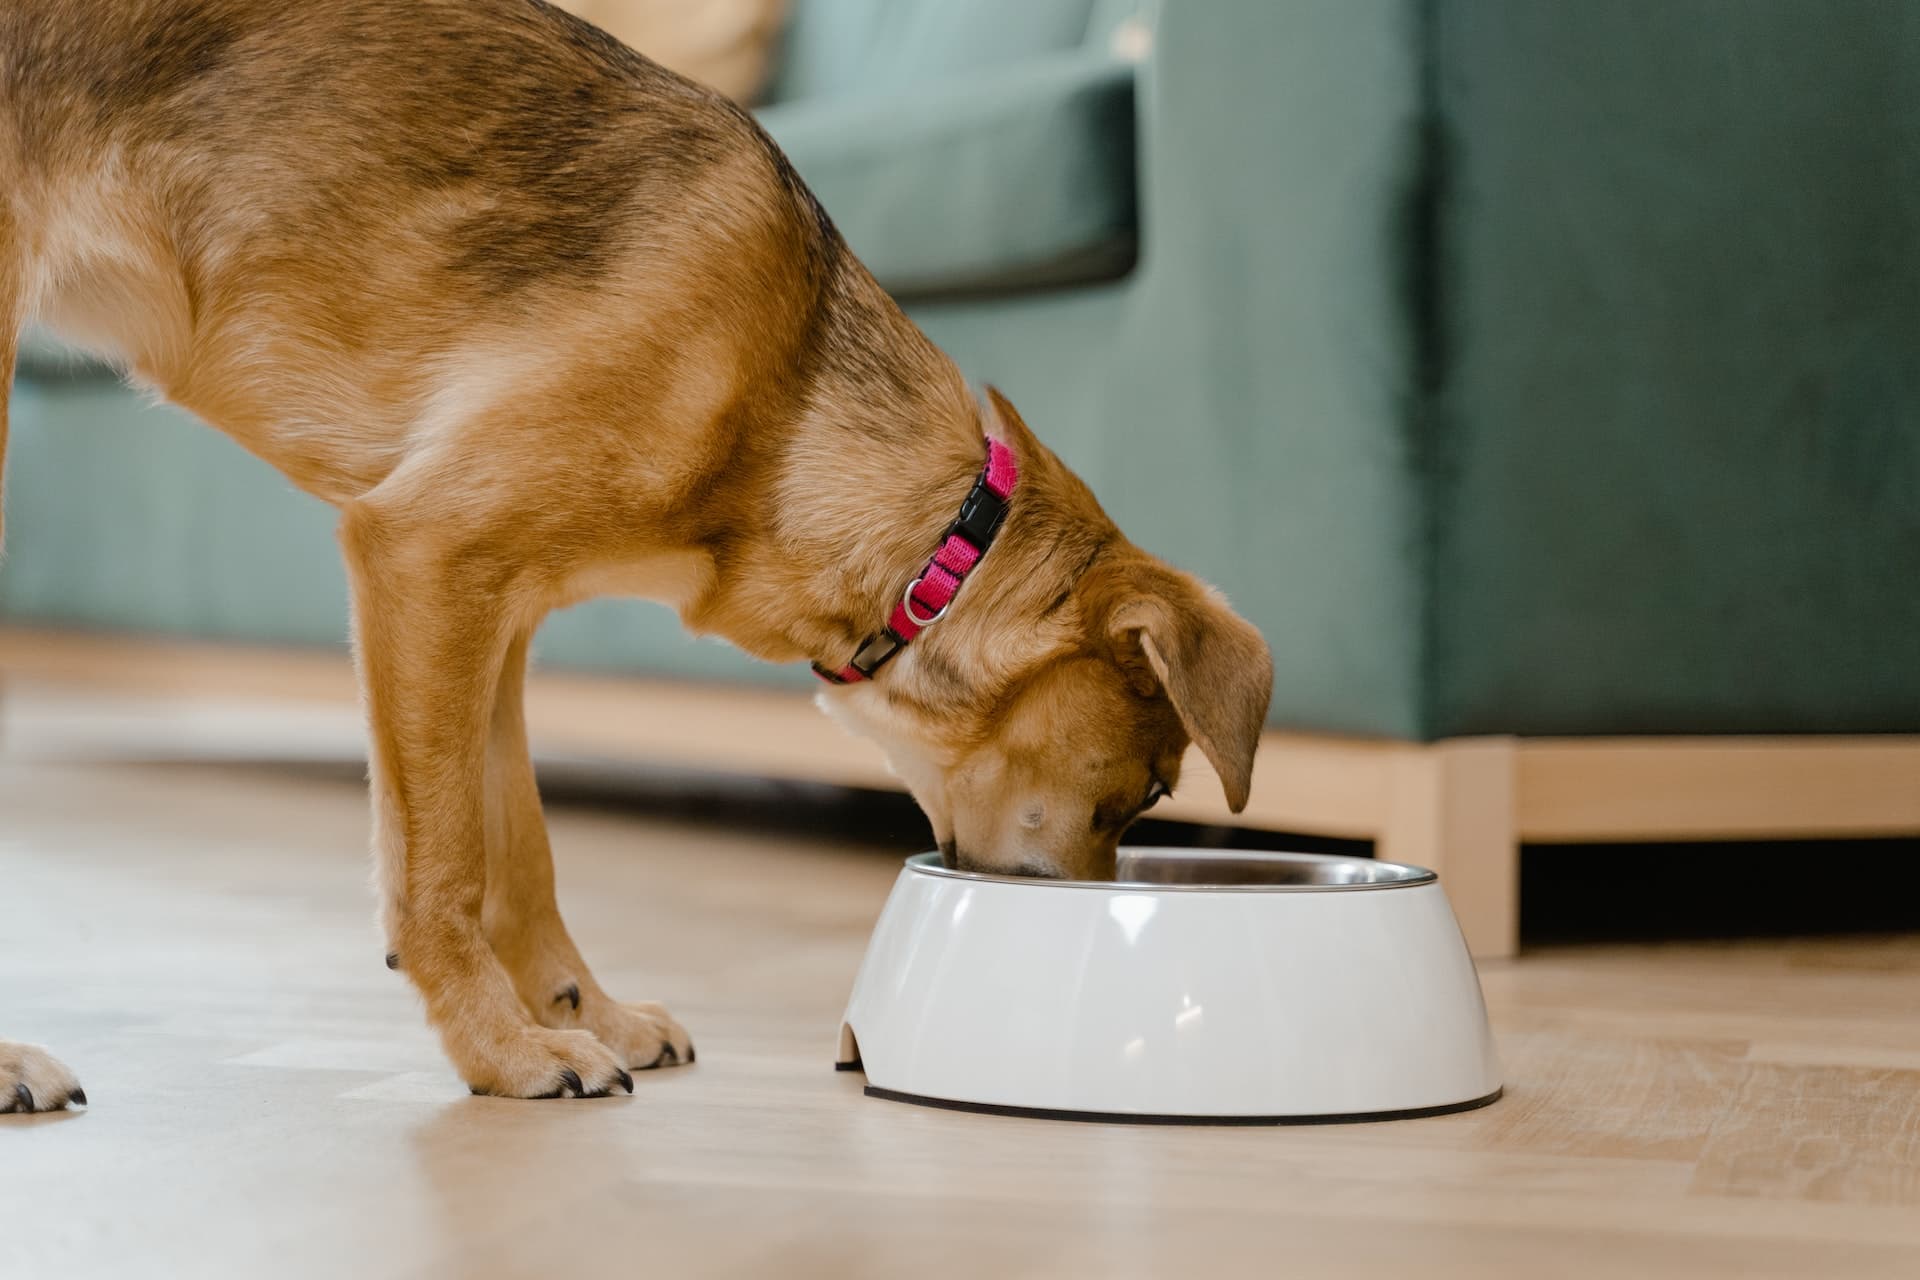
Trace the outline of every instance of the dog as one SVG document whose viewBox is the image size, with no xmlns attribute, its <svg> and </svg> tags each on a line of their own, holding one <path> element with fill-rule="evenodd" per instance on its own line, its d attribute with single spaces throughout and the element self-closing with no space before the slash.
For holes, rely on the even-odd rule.
<svg viewBox="0 0 1920 1280">
<path fill-rule="evenodd" d="M 764 661 L 817 663 L 827 712 L 880 743 L 954 866 L 984 871 L 1079 878 L 1110 876 L 1121 831 L 1174 784 L 1190 741 L 1206 753 L 1235 811 L 1245 804 L 1272 677 L 1266 644 L 1210 587 L 1136 549 L 998 391 L 976 392 L 860 266 L 776 146 L 741 109 L 539 0 L 10 0 L 0 8 L 0 390 L 29 318 L 120 365 L 138 385 L 195 413 L 337 510 L 369 736 L 373 845 L 388 962 L 413 983 L 453 1065 L 474 1092 L 519 1098 L 590 1097 L 633 1087 L 630 1070 L 692 1063 L 689 1035 L 660 1004 L 620 1002 L 598 985 L 562 922 L 521 708 L 529 641 L 543 614 L 596 594 L 646 596 Z M 0 1041 L 0 1105 L 31 1112 L 85 1100 L 71 1074 L 42 1049 Z"/>
</svg>

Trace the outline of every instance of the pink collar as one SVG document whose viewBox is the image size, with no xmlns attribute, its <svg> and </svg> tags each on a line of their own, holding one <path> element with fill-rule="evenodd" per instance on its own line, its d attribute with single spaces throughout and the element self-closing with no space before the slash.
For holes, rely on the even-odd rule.
<svg viewBox="0 0 1920 1280">
<path fill-rule="evenodd" d="M 830 683 L 845 684 L 867 680 L 921 631 L 944 618 L 961 586 L 991 546 L 1003 522 L 1019 475 L 1013 451 L 998 441 L 988 437 L 988 459 L 937 552 L 906 589 L 884 628 L 864 641 L 852 658 L 837 671 L 814 661 L 813 672 Z"/>
</svg>

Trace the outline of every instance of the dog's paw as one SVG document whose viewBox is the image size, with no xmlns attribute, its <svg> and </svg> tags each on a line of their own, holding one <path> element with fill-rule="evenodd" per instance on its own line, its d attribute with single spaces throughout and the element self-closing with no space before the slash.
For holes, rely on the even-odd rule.
<svg viewBox="0 0 1920 1280">
<path fill-rule="evenodd" d="M 614 1051 L 586 1031 L 531 1029 L 484 1064 L 464 1072 L 473 1094 L 530 1099 L 581 1098 L 605 1097 L 618 1087 L 631 1094 L 634 1082 Z"/>
<path fill-rule="evenodd" d="M 695 1049 L 686 1031 L 659 1003 L 602 1001 L 582 1011 L 582 1021 L 634 1071 L 690 1064 L 695 1061 Z"/>
<path fill-rule="evenodd" d="M 86 1095 L 71 1071 L 42 1047 L 0 1040 L 0 1114 L 45 1112 L 88 1103 Z"/>
</svg>

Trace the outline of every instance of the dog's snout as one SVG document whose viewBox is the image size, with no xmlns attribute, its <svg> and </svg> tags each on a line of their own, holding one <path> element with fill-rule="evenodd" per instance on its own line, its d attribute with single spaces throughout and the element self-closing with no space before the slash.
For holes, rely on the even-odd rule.
<svg viewBox="0 0 1920 1280">
<path fill-rule="evenodd" d="M 1011 875 L 1025 878 L 1048 879 L 1066 879 L 1067 873 L 1050 860 L 1036 856 L 1025 856 L 1011 863 L 982 861 L 958 850 L 950 842 L 942 844 L 940 849 L 944 865 L 949 869 L 992 875 Z"/>
</svg>

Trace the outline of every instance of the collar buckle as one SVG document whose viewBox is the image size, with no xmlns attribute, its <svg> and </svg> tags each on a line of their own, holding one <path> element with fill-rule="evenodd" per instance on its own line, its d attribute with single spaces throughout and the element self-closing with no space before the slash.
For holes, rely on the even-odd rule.
<svg viewBox="0 0 1920 1280">
<path fill-rule="evenodd" d="M 983 473 L 977 479 L 962 505 L 958 516 L 951 526 L 949 532 L 962 536 L 977 550 L 983 552 L 990 546 L 1006 516 L 1008 508 L 1008 501 L 989 486 L 987 476 Z"/>
</svg>

